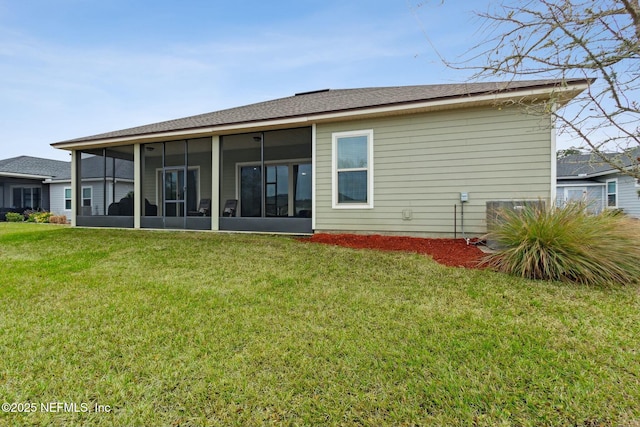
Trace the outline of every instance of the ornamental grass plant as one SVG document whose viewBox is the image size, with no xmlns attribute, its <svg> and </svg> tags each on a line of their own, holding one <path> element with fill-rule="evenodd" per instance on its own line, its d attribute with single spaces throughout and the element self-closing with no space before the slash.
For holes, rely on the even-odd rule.
<svg viewBox="0 0 640 427">
<path fill-rule="evenodd" d="M 520 210 L 504 210 L 500 211 L 496 222 L 490 231 L 490 239 L 496 241 L 502 249 L 486 258 L 484 264 L 498 271 L 531 279 L 555 280 L 592 285 L 599 285 L 611 283 L 625 284 L 635 282 L 640 278 L 640 222 L 616 211 L 608 210 L 596 215 L 589 213 L 586 204 L 574 203 L 561 208 L 528 206 Z"/>
</svg>

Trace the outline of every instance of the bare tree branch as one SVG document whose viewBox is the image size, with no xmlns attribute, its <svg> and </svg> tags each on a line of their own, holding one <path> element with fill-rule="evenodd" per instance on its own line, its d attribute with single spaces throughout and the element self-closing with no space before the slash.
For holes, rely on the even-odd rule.
<svg viewBox="0 0 640 427">
<path fill-rule="evenodd" d="M 560 131 L 579 139 L 584 147 L 621 172 L 640 178 L 638 167 L 629 169 L 629 159 L 609 155 L 610 150 L 628 153 L 634 148 L 640 153 L 640 11 L 639 0 L 504 0 L 498 4 L 492 4 L 485 12 L 475 12 L 481 21 L 482 41 L 468 51 L 461 61 L 455 62 L 442 61 L 449 67 L 473 71 L 472 79 L 479 80 L 499 77 L 511 79 L 526 77 L 571 79 L 576 78 L 596 78 L 595 82 L 569 106 L 556 111 L 552 107 L 553 100 L 541 107 L 547 112 L 553 114 Z"/>
</svg>

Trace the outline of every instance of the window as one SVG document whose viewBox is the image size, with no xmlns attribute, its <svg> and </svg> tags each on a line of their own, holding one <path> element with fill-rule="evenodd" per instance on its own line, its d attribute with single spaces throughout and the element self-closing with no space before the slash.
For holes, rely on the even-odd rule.
<svg viewBox="0 0 640 427">
<path fill-rule="evenodd" d="M 607 203 L 607 208 L 617 208 L 617 179 L 606 180 Z"/>
<path fill-rule="evenodd" d="M 334 133 L 332 139 L 333 147 L 333 158 L 332 164 L 333 168 L 332 191 L 333 208 L 362 209 L 373 208 L 373 130 L 366 130 L 362 131 Z"/>
<path fill-rule="evenodd" d="M 70 187 L 68 187 L 64 189 L 64 209 L 67 210 L 71 210 L 72 208 L 72 191 Z"/>
<path fill-rule="evenodd" d="M 14 208 L 35 209 L 41 209 L 41 192 L 40 187 L 12 187 L 12 205 Z"/>
<path fill-rule="evenodd" d="M 241 217 L 262 217 L 262 200 L 263 194 L 265 199 L 265 210 L 264 217 L 296 217 L 311 218 L 311 199 L 312 195 L 311 174 L 311 164 L 299 159 L 289 162 L 276 162 L 265 164 L 265 184 L 262 186 L 262 175 L 261 166 L 257 164 L 243 164 L 238 165 L 240 212 Z"/>
<path fill-rule="evenodd" d="M 92 205 L 92 187 L 83 187 L 82 190 L 82 206 L 85 207 L 91 207 Z"/>
</svg>

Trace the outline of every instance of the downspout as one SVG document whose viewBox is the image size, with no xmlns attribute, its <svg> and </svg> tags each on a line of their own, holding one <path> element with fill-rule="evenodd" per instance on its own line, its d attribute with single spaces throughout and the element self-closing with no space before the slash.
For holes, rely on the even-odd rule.
<svg viewBox="0 0 640 427">
<path fill-rule="evenodd" d="M 555 206 L 556 202 L 557 194 L 557 156 L 556 152 L 557 148 L 556 133 L 556 120 L 555 115 L 557 108 L 557 104 L 554 102 L 551 108 L 551 116 L 550 114 L 551 128 L 550 142 L 551 148 L 551 181 L 550 198 L 550 202 L 549 206 Z"/>
</svg>

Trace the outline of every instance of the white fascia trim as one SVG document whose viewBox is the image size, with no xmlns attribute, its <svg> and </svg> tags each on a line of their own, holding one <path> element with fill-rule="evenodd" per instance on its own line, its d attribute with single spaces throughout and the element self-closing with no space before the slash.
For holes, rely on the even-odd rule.
<svg viewBox="0 0 640 427">
<path fill-rule="evenodd" d="M 40 179 L 44 180 L 51 179 L 51 176 L 47 175 L 39 175 L 27 174 L 8 172 L 0 172 L 0 176 L 5 177 L 19 178 L 28 179 Z"/>
<path fill-rule="evenodd" d="M 552 93 L 564 93 L 579 92 L 587 88 L 588 84 L 577 84 L 553 90 L 546 88 L 532 89 L 503 93 L 446 99 L 379 107 L 365 108 L 354 110 L 314 114 L 306 116 L 267 120 L 253 122 L 214 126 L 203 128 L 171 131 L 149 134 L 109 138 L 92 141 L 61 143 L 52 144 L 55 148 L 64 149 L 71 149 L 90 148 L 95 146 L 116 145 L 124 143 L 162 141 L 174 138 L 181 139 L 187 137 L 206 136 L 216 134 L 226 134 L 239 131 L 248 132 L 255 129 L 296 125 L 309 125 L 316 123 L 337 120 L 363 118 L 391 113 L 400 113 L 423 112 L 444 107 L 457 108 L 468 106 L 486 105 L 496 102 L 512 100 L 519 100 L 524 98 L 547 97 Z"/>
<path fill-rule="evenodd" d="M 557 184 L 557 187 L 603 187 L 607 184 L 600 182 L 594 182 L 592 183 L 563 183 Z"/>
</svg>

